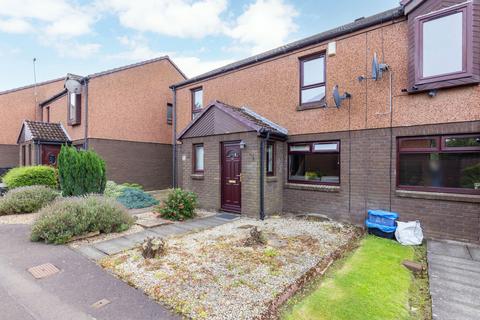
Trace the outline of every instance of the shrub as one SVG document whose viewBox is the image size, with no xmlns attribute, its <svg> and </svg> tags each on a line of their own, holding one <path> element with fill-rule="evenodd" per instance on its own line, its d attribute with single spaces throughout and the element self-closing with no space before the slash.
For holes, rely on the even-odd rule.
<svg viewBox="0 0 480 320">
<path fill-rule="evenodd" d="M 42 185 L 47 186 L 53 188 L 57 188 L 57 173 L 55 167 L 45 166 L 25 166 L 11 169 L 5 174 L 2 180 L 6 184 L 9 189 L 26 186 L 38 185 Z"/>
<path fill-rule="evenodd" d="M 167 198 L 162 205 L 156 208 L 156 209 L 160 214 L 162 218 L 173 220 L 183 220 L 195 217 L 195 209 L 197 202 L 197 194 L 177 188 L 176 189 L 172 189 Z"/>
<path fill-rule="evenodd" d="M 122 194 L 116 199 L 121 203 L 128 209 L 140 208 L 144 208 L 156 205 L 160 202 L 154 198 L 149 194 L 140 189 L 134 188 L 125 188 L 122 192 Z"/>
<path fill-rule="evenodd" d="M 92 151 L 78 151 L 75 147 L 63 146 L 58 158 L 59 177 L 62 194 L 66 196 L 76 196 L 94 193 L 101 194 L 104 192 L 106 183 L 106 172 L 105 163 L 102 158 Z"/>
<path fill-rule="evenodd" d="M 32 228 L 31 241 L 38 241 L 42 240 L 48 243 L 62 244 L 72 239 L 72 237 L 86 234 L 90 232 L 98 231 L 103 233 L 120 232 L 127 230 L 133 223 L 133 218 L 129 216 L 125 209 L 113 199 L 96 195 L 91 195 L 84 197 L 76 197 L 66 198 L 52 203 L 41 210 L 39 219 L 35 222 Z"/>
<path fill-rule="evenodd" d="M 54 200 L 59 196 L 58 192 L 46 186 L 29 186 L 25 187 L 21 187 L 8 191 L 0 200 L 0 215 L 12 214 L 29 213 L 35 212 Z"/>
<path fill-rule="evenodd" d="M 130 188 L 134 188 L 139 190 L 143 190 L 143 186 L 139 184 L 133 183 L 128 183 L 118 184 L 113 181 L 108 180 L 110 181 L 107 181 L 104 193 L 105 196 L 112 197 L 116 198 L 121 196 L 125 190 L 125 189 Z"/>
</svg>

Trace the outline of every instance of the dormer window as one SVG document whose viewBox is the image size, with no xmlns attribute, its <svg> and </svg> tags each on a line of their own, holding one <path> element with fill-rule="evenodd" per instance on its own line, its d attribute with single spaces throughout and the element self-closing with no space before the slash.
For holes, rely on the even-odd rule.
<svg viewBox="0 0 480 320">
<path fill-rule="evenodd" d="M 68 125 L 79 125 L 81 122 L 81 94 L 69 93 L 68 98 L 68 115 L 67 113 L 68 120 L 67 118 Z"/>
<path fill-rule="evenodd" d="M 417 17 L 415 23 L 415 39 L 416 52 L 415 59 L 416 63 L 415 84 L 423 84 L 454 79 L 471 76 L 472 68 L 472 48 L 471 39 L 472 25 L 471 21 L 472 11 L 471 1 L 466 3 L 454 6 L 422 15 Z"/>
</svg>

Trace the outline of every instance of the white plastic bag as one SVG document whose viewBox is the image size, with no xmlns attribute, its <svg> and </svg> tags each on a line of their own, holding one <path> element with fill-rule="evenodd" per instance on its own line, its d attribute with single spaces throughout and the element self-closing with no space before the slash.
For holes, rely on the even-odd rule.
<svg viewBox="0 0 480 320">
<path fill-rule="evenodd" d="M 423 232 L 419 221 L 401 222 L 397 220 L 397 227 L 395 232 L 395 236 L 398 242 L 404 245 L 420 245 L 423 240 Z"/>
</svg>

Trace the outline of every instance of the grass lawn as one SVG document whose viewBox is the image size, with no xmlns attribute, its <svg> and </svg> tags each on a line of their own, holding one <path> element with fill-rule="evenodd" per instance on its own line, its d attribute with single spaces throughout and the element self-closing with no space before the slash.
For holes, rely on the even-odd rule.
<svg viewBox="0 0 480 320">
<path fill-rule="evenodd" d="M 396 242 L 367 235 L 362 241 L 359 248 L 355 252 L 334 264 L 324 277 L 319 279 L 303 292 L 291 299 L 282 312 L 282 319 L 286 320 L 311 319 L 383 319 L 430 319 L 430 308 L 428 288 L 428 276 L 424 275 L 416 277 L 400 263 L 406 259 L 424 262 L 425 252 L 425 247 L 405 247 Z"/>
</svg>

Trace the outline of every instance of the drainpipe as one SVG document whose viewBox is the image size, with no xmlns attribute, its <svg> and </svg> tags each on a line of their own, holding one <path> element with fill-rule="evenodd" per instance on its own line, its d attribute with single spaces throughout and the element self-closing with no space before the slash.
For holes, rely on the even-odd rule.
<svg viewBox="0 0 480 320">
<path fill-rule="evenodd" d="M 84 79 L 85 89 L 85 123 L 84 142 L 84 149 L 87 150 L 88 150 L 88 96 L 89 82 L 90 78 L 89 77 L 85 77 Z"/>
<path fill-rule="evenodd" d="M 265 219 L 264 191 L 265 169 L 265 144 L 268 139 L 269 139 L 270 135 L 270 131 L 264 130 L 266 129 L 261 129 L 260 132 L 260 139 L 261 137 L 260 146 L 260 200 L 260 219 L 263 220 Z"/>
<path fill-rule="evenodd" d="M 173 124 L 172 143 L 172 148 L 173 152 L 172 157 L 173 164 L 172 169 L 172 184 L 175 189 L 177 186 L 177 141 L 176 143 L 177 137 L 176 131 L 177 125 L 177 118 L 176 97 L 176 88 L 172 86 L 173 96 L 172 115 L 173 119 L 172 120 Z"/>
</svg>

